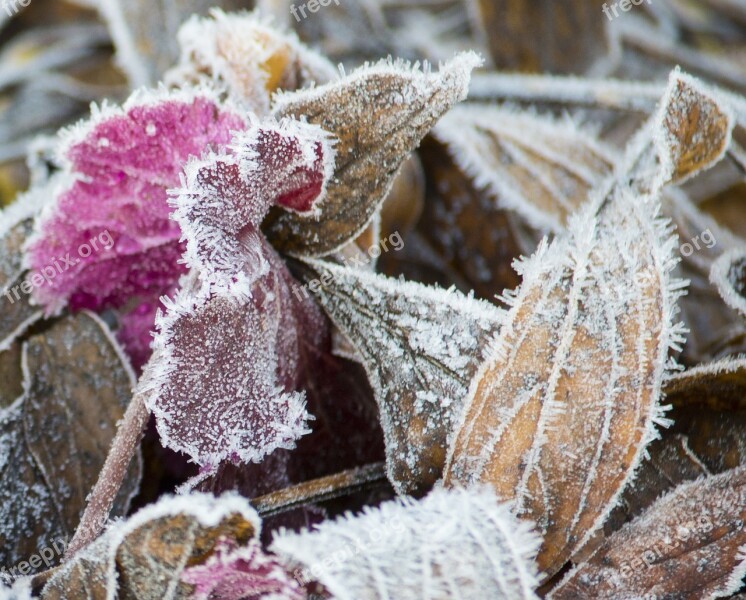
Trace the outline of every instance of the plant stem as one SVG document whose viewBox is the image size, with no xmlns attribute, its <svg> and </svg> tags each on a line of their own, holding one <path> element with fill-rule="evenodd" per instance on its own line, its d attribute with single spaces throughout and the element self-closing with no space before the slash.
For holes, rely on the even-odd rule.
<svg viewBox="0 0 746 600">
<path fill-rule="evenodd" d="M 344 496 L 377 484 L 387 481 L 384 463 L 380 462 L 344 471 L 309 481 L 267 494 L 256 498 L 251 501 L 260 516 L 265 517 L 282 513 L 315 502 L 321 502 Z"/>
<path fill-rule="evenodd" d="M 138 447 L 149 419 L 149 413 L 142 394 L 135 394 L 126 411 L 114 439 L 96 484 L 89 496 L 88 503 L 77 529 L 65 553 L 65 560 L 69 560 L 79 551 L 96 539 L 102 530 L 108 518 L 114 501 L 119 491 L 132 459 Z"/>
</svg>

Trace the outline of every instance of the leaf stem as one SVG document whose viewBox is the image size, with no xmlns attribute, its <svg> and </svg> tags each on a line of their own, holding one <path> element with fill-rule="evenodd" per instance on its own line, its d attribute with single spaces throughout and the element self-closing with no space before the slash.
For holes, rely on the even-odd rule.
<svg viewBox="0 0 746 600">
<path fill-rule="evenodd" d="M 331 475 L 319 478 L 273 492 L 256 498 L 251 501 L 260 516 L 266 517 L 282 513 L 315 502 L 322 502 L 350 494 L 380 483 L 387 480 L 384 462 L 378 462 L 361 467 L 350 469 Z"/>
<path fill-rule="evenodd" d="M 66 551 L 64 559 L 68 560 L 98 537 L 108 518 L 114 501 L 119 491 L 132 459 L 136 452 L 148 422 L 150 414 L 145 404 L 143 394 L 135 394 L 126 411 L 115 436 L 103 467 L 99 475 L 97 482 L 88 498 L 88 503 L 75 533 Z"/>
</svg>

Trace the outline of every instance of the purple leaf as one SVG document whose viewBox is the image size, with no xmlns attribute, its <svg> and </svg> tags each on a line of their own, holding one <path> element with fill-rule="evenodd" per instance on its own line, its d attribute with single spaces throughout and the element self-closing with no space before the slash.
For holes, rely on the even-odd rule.
<svg viewBox="0 0 746 600">
<path fill-rule="evenodd" d="M 232 140 L 234 130 L 243 130 L 247 124 L 237 110 L 224 106 L 208 91 L 159 92 L 155 94 L 146 92 L 136 93 L 120 108 L 106 106 L 95 112 L 92 118 L 67 132 L 60 151 L 64 168 L 63 183 L 39 220 L 36 233 L 28 246 L 27 263 L 31 270 L 48 276 L 33 291 L 34 297 L 50 314 L 60 311 L 68 302 L 73 309 L 120 307 L 137 295 L 155 304 L 161 295 L 173 293 L 179 277 L 187 269 L 178 263 L 183 248 L 179 241 L 181 233 L 178 224 L 170 220 L 167 190 L 179 184 L 179 176 L 189 157 L 201 155 L 208 150 L 220 151 Z M 126 339 L 134 340 L 153 327 L 140 319 L 140 329 L 124 334 Z"/>
<path fill-rule="evenodd" d="M 174 219 L 180 224 L 187 242 L 186 261 L 189 266 L 199 268 L 201 278 L 208 280 L 220 289 L 236 288 L 239 281 L 250 294 L 250 285 L 267 271 L 268 265 L 262 260 L 260 224 L 270 208 L 276 204 L 299 213 L 313 215 L 317 203 L 324 198 L 326 183 L 333 173 L 334 153 L 325 132 L 317 126 L 288 120 L 278 124 L 272 121 L 254 122 L 249 129 L 235 138 L 231 148 L 232 154 L 212 155 L 200 160 L 191 161 L 187 167 L 182 189 L 175 191 L 171 203 L 176 208 Z"/>
</svg>

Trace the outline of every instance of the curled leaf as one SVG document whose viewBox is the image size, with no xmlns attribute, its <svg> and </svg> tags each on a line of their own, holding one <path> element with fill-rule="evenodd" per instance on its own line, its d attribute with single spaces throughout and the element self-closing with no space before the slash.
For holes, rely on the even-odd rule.
<svg viewBox="0 0 746 600">
<path fill-rule="evenodd" d="M 217 499 L 200 493 L 181 497 L 163 497 L 157 503 L 144 508 L 126 520 L 114 524 L 97 540 L 63 565 L 44 587 L 42 598 L 46 600 L 64 600 L 75 597 L 103 600 L 110 598 L 149 600 L 190 597 L 195 587 L 181 578 L 188 568 L 203 564 L 228 544 L 243 547 L 258 537 L 261 525 L 259 517 L 244 498 L 227 494 Z"/>
<path fill-rule="evenodd" d="M 438 73 L 411 69 L 400 63 L 383 62 L 361 68 L 337 81 L 313 89 L 280 95 L 275 99 L 273 110 L 276 117 L 291 117 L 319 125 L 337 139 L 335 171 L 317 220 L 305 219 L 293 213 L 274 211 L 265 227 L 269 237 L 283 251 L 302 256 L 320 256 L 334 252 L 359 235 L 369 223 L 385 198 L 402 163 L 440 117 L 466 95 L 471 70 L 480 64 L 480 60 L 474 53 L 464 53 L 444 64 Z"/>
</svg>

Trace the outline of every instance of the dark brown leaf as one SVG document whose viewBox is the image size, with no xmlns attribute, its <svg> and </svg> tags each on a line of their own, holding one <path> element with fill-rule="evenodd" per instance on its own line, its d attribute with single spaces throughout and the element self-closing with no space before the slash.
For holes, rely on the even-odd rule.
<svg viewBox="0 0 746 600">
<path fill-rule="evenodd" d="M 746 530 L 743 526 L 746 516 L 746 466 L 721 474 L 681 485 L 655 503 L 641 516 L 610 537 L 589 561 L 569 573 L 560 585 L 548 596 L 553 600 L 577 600 L 601 598 L 622 599 L 647 597 L 693 599 L 726 596 L 740 589 L 746 569 L 741 549 L 746 542 Z"/>
</svg>

